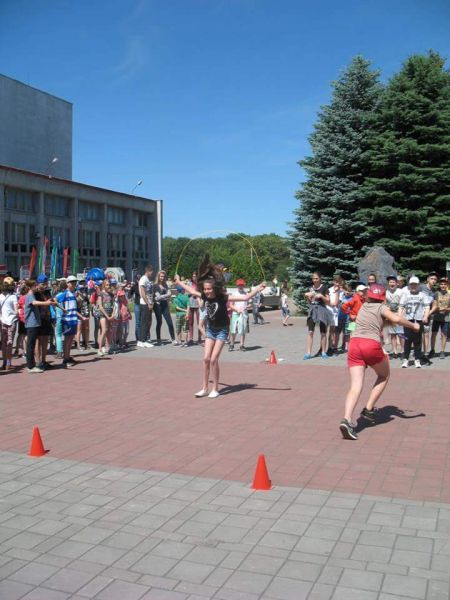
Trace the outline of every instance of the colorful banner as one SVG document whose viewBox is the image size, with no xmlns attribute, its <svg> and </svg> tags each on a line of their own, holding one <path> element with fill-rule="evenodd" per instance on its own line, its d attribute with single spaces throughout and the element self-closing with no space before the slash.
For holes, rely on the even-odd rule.
<svg viewBox="0 0 450 600">
<path fill-rule="evenodd" d="M 72 274 L 75 275 L 77 274 L 78 266 L 78 257 L 79 253 L 77 249 L 73 249 L 72 271 Z"/>
<path fill-rule="evenodd" d="M 68 271 L 69 250 L 68 248 L 64 248 L 63 253 L 63 277 L 67 277 Z"/>
<path fill-rule="evenodd" d="M 33 246 L 30 258 L 29 269 L 29 278 L 32 278 L 34 269 L 36 264 L 36 260 L 37 254 L 35 246 Z"/>
</svg>

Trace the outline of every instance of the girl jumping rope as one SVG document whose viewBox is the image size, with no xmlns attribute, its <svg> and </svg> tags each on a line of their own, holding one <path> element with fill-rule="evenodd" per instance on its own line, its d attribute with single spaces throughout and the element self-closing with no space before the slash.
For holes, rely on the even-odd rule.
<svg viewBox="0 0 450 600">
<path fill-rule="evenodd" d="M 227 301 L 234 302 L 248 300 L 266 287 L 263 282 L 246 295 L 232 296 L 226 293 L 224 277 L 220 267 L 210 262 L 209 256 L 206 254 L 198 270 L 198 288 L 195 289 L 181 281 L 177 274 L 175 278 L 176 284 L 180 286 L 188 293 L 202 299 L 206 316 L 206 337 L 204 351 L 203 374 L 203 382 L 202 389 L 194 395 L 198 397 L 218 398 L 219 394 L 218 388 L 219 378 L 219 357 L 229 334 L 230 320 L 227 309 Z M 210 371 L 212 375 L 212 391 L 208 392 Z"/>
</svg>

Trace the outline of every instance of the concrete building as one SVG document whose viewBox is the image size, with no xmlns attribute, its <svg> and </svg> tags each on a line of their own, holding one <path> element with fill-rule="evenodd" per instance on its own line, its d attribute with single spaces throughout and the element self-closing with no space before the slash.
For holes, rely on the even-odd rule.
<svg viewBox="0 0 450 600">
<path fill-rule="evenodd" d="M 93 266 L 108 267 L 121 267 L 129 278 L 134 268 L 142 274 L 145 264 L 152 263 L 156 270 L 160 268 L 162 248 L 162 201 L 130 195 L 71 181 L 72 110 L 70 104 L 0 75 L 0 264 L 6 264 L 8 271 L 19 274 L 20 267 L 28 265 L 33 246 L 38 252 L 46 235 L 51 246 L 55 241 L 72 252 L 77 248 L 79 255 L 77 272 Z M 44 129 L 37 127 L 35 121 L 46 122 Z M 25 146 L 28 128 L 30 147 Z M 52 164 L 53 157 L 59 158 Z"/>
</svg>

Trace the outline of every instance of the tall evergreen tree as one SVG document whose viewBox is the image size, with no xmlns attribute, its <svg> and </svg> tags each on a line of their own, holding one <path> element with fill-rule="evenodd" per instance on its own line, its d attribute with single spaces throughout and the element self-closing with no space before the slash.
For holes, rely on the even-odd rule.
<svg viewBox="0 0 450 600">
<path fill-rule="evenodd" d="M 370 133 L 370 150 L 366 153 L 368 176 L 362 189 L 361 207 L 356 217 L 368 225 L 359 238 L 362 244 L 382 246 L 395 257 L 398 269 L 422 275 L 433 268 L 445 272 L 445 260 L 450 260 L 450 73 L 445 68 L 445 60 L 433 51 L 426 55 L 414 55 L 407 60 L 399 73 L 394 76 L 386 87 L 380 107 L 377 126 Z"/>
<path fill-rule="evenodd" d="M 352 61 L 338 81 L 334 82 L 331 103 L 321 109 L 312 134 L 309 139 L 313 154 L 298 163 L 306 171 L 307 179 L 295 196 L 301 204 L 296 210 L 290 233 L 292 266 L 291 275 L 294 286 L 294 297 L 298 305 L 302 303 L 304 290 L 309 285 L 311 272 L 318 269 L 327 278 L 338 272 L 345 278 L 353 279 L 360 256 L 355 249 L 355 237 L 363 225 L 355 216 L 358 203 L 358 193 L 364 177 L 361 164 L 361 156 L 367 149 L 367 136 L 381 92 L 381 87 L 378 81 L 378 73 L 371 70 L 369 61 L 358 55 Z"/>
</svg>

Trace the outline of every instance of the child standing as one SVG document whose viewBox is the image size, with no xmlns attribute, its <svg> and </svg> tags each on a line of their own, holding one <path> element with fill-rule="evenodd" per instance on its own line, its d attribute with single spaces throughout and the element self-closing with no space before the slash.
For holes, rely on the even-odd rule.
<svg viewBox="0 0 450 600">
<path fill-rule="evenodd" d="M 282 322 L 283 326 L 287 326 L 287 322 L 291 316 L 289 307 L 288 300 L 287 288 L 282 288 L 281 293 L 281 304 Z"/>
<path fill-rule="evenodd" d="M 180 285 L 177 285 L 177 294 L 174 299 L 174 303 L 176 310 L 176 320 L 175 324 L 176 332 L 176 346 L 187 345 L 188 325 L 189 297 L 184 291 L 184 288 Z"/>
<path fill-rule="evenodd" d="M 261 284 L 248 294 L 231 296 L 226 293 L 223 272 L 218 266 L 211 263 L 207 254 L 201 264 L 198 271 L 198 289 L 193 288 L 181 282 L 180 278 L 176 275 L 176 283 L 182 287 L 188 293 L 202 299 L 204 303 L 207 316 L 206 335 L 203 364 L 203 382 L 202 389 L 194 395 L 198 397 L 218 398 L 219 394 L 218 388 L 219 378 L 219 357 L 229 333 L 230 321 L 227 309 L 227 303 L 247 301 L 265 288 L 265 284 Z M 210 372 L 212 375 L 212 390 L 208 392 Z"/>
</svg>

